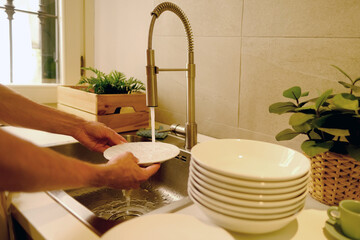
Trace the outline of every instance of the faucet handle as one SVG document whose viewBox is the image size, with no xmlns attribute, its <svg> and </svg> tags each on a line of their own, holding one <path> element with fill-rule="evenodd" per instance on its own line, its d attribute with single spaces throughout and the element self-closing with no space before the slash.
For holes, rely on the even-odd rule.
<svg viewBox="0 0 360 240">
<path fill-rule="evenodd" d="M 172 124 L 169 129 L 160 130 L 156 130 L 157 133 L 174 132 L 172 133 L 178 134 L 185 135 L 185 127 L 180 125 L 181 124 Z"/>
<path fill-rule="evenodd" d="M 156 66 L 154 66 L 154 72 L 155 74 L 159 74 L 160 69 Z"/>
<path fill-rule="evenodd" d="M 173 133 L 178 134 L 185 136 L 186 134 L 185 127 L 180 125 L 181 124 L 172 124 L 170 127 L 170 129 Z"/>
</svg>

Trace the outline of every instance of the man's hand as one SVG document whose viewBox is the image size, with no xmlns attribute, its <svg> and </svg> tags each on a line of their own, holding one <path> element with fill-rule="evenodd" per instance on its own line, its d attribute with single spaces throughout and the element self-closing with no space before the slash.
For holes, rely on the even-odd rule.
<svg viewBox="0 0 360 240">
<path fill-rule="evenodd" d="M 154 164 L 145 168 L 141 167 L 137 164 L 138 160 L 131 152 L 125 152 L 108 161 L 108 163 L 104 164 L 104 170 L 99 179 L 98 178 L 99 183 L 95 183 L 95 185 L 103 185 L 114 188 L 121 189 L 126 189 L 139 188 L 141 183 L 146 181 L 150 177 L 157 172 L 160 167 L 160 164 Z"/>
<path fill-rule="evenodd" d="M 117 157 L 102 165 L 87 163 L 58 153 L 46 148 L 41 148 L 31 143 L 14 136 L 0 129 L 0 191 L 37 191 L 95 186 L 108 186 L 116 188 L 130 188 L 137 187 L 155 173 L 159 168 L 159 163 L 145 168 L 138 167 L 137 159 L 130 153 L 126 153 Z M 89 149 L 101 152 L 112 146 L 126 142 L 126 140 L 104 124 L 96 122 L 90 122 L 71 114 L 38 104 L 24 97 L 0 84 L 0 123 L 46 131 L 58 134 L 63 134 L 72 136 Z"/>
<path fill-rule="evenodd" d="M 103 124 L 98 122 L 86 122 L 80 126 L 79 125 L 79 130 L 72 136 L 76 139 L 83 145 L 91 150 L 99 152 L 104 152 L 108 148 L 112 146 L 126 142 L 126 140 L 121 136 L 114 131 Z"/>
</svg>

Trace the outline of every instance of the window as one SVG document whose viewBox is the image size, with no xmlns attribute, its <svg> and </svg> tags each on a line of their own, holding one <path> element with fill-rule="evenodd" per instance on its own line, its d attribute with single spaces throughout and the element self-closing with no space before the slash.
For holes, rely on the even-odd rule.
<svg viewBox="0 0 360 240">
<path fill-rule="evenodd" d="M 0 0 L 0 17 L 0 83 L 5 84 L 16 84 L 27 85 L 47 83 L 59 83 L 58 38 L 58 13 L 57 0 Z"/>
<path fill-rule="evenodd" d="M 85 66 L 94 66 L 94 0 L 0 0 L 0 83 L 8 82 L 7 85 L 21 94 L 39 103 L 54 103 L 57 99 L 57 84 L 75 85 L 79 80 L 80 76 L 81 56 Z M 16 74 L 22 74 L 28 77 L 32 73 L 38 76 L 33 82 L 25 83 L 21 77 L 19 80 L 13 78 L 14 83 L 10 83 L 10 69 L 9 22 L 5 10 L 5 6 L 11 1 L 15 8 L 14 21 L 19 14 L 28 15 L 32 15 L 32 21 L 40 22 L 38 17 L 39 3 L 51 4 L 55 7 L 55 11 L 47 10 L 46 15 L 46 19 L 57 27 L 58 37 L 55 33 L 58 58 L 49 50 L 39 57 L 32 57 L 36 61 L 41 59 L 41 64 L 38 64 L 26 73 L 24 67 L 20 65 L 21 72 Z M 34 52 L 33 45 L 39 49 L 42 44 L 36 44 L 36 35 L 41 43 L 41 27 L 36 23 L 38 29 L 36 33 L 31 32 L 35 39 L 34 45 L 32 39 L 27 48 Z M 25 11 L 31 11 L 37 14 L 29 13 L 15 12 L 19 8 Z M 35 65 L 30 57 L 25 66 Z M 20 42 L 24 43 L 26 39 L 21 39 Z M 56 82 L 54 77 L 53 73 L 56 73 Z M 56 71 L 53 71 L 55 65 Z M 50 70 L 48 73 L 45 69 Z M 3 44 L 2 39 L 5 39 Z"/>
</svg>

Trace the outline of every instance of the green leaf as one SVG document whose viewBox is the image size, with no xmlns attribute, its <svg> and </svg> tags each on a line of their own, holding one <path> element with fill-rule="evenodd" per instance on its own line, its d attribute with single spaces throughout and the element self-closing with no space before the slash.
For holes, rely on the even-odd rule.
<svg viewBox="0 0 360 240">
<path fill-rule="evenodd" d="M 345 87 L 346 88 L 351 88 L 352 86 L 353 85 L 342 81 L 338 81 L 338 83 L 339 83 Z"/>
<path fill-rule="evenodd" d="M 301 96 L 302 97 L 308 96 L 309 95 L 309 91 L 302 93 Z"/>
<path fill-rule="evenodd" d="M 358 110 L 359 106 L 359 102 L 355 96 L 351 94 L 348 94 L 344 93 L 342 94 L 338 94 L 333 97 L 332 102 L 336 107 L 349 110 L 354 110 L 354 111 Z"/>
<path fill-rule="evenodd" d="M 311 124 L 310 124 L 306 122 L 306 123 L 300 125 L 294 126 L 292 126 L 295 131 L 301 133 L 307 133 L 312 129 Z"/>
<path fill-rule="evenodd" d="M 345 87 L 345 88 L 349 88 L 354 92 L 358 92 L 356 93 L 360 92 L 360 87 L 353 85 L 354 84 L 358 81 L 360 80 L 360 78 L 358 78 L 353 82 L 355 83 L 351 84 L 341 81 L 338 81 L 338 83 L 339 83 Z"/>
<path fill-rule="evenodd" d="M 314 114 L 315 113 L 315 109 L 316 110 L 314 105 L 310 106 L 304 106 L 296 109 L 297 112 L 305 111 L 310 110 L 314 110 Z"/>
<path fill-rule="evenodd" d="M 320 128 L 318 129 L 324 132 L 328 133 L 335 136 L 349 136 L 350 134 L 349 130 L 345 129 L 341 129 L 327 128 Z"/>
<path fill-rule="evenodd" d="M 277 134 L 275 138 L 276 138 L 277 141 L 291 140 L 292 139 L 299 135 L 301 133 L 296 132 L 291 129 L 286 129 Z"/>
<path fill-rule="evenodd" d="M 308 134 L 310 139 L 313 140 L 321 140 L 322 138 L 318 133 L 313 130 L 311 130 L 309 134 Z"/>
<path fill-rule="evenodd" d="M 312 119 L 314 119 L 315 115 L 311 114 L 299 113 L 296 113 L 292 114 L 289 120 L 289 124 L 293 126 L 296 126 L 301 125 Z"/>
<path fill-rule="evenodd" d="M 353 81 L 350 76 L 343 71 L 343 70 L 338 67 L 334 65 L 331 65 L 334 67 L 338 70 L 351 81 L 352 84 L 353 82 Z"/>
<path fill-rule="evenodd" d="M 358 146 L 350 144 L 347 148 L 348 154 L 353 158 L 358 161 L 360 161 L 360 146 Z"/>
<path fill-rule="evenodd" d="M 295 86 L 293 87 L 288 89 L 283 92 L 283 95 L 284 97 L 292 99 L 297 100 L 300 98 L 301 94 L 301 88 L 299 86 Z"/>
<path fill-rule="evenodd" d="M 302 143 L 301 148 L 305 153 L 311 157 L 315 156 L 316 155 L 327 151 L 332 147 L 334 143 L 331 141 L 322 142 L 318 142 L 313 140 L 309 140 Z"/>
<path fill-rule="evenodd" d="M 277 102 L 279 103 L 275 103 L 271 105 L 270 104 L 269 111 L 270 113 L 283 114 L 283 113 L 295 111 L 295 110 L 297 107 L 294 103 L 290 102 Z"/>
<path fill-rule="evenodd" d="M 342 81 L 337 81 L 345 87 L 345 88 L 349 88 L 354 92 L 355 92 L 359 93 L 360 91 L 360 87 L 347 83 L 346 83 Z M 360 77 L 359 79 L 355 79 L 358 81 L 360 80 Z M 354 83 L 355 85 L 355 82 Z"/>
<path fill-rule="evenodd" d="M 331 94 L 333 90 L 331 89 L 327 90 L 316 100 L 315 106 L 317 110 L 321 107 Z"/>
</svg>

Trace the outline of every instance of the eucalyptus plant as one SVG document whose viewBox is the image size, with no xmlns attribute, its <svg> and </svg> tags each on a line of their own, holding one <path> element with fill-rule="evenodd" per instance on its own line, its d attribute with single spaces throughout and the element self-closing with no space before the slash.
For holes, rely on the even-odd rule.
<svg viewBox="0 0 360 240">
<path fill-rule="evenodd" d="M 360 161 L 360 126 L 359 103 L 360 97 L 355 95 L 355 93 L 360 93 L 360 87 L 355 85 L 360 81 L 360 77 L 353 80 L 350 76 L 337 66 L 333 66 L 343 74 L 346 78 L 348 82 L 340 81 L 338 82 L 350 91 L 333 95 L 333 89 L 326 90 L 318 97 L 314 99 L 303 100 L 310 92 L 302 92 L 302 89 L 298 86 L 291 87 L 283 92 L 284 97 L 293 100 L 286 102 L 280 102 L 272 104 L 269 108 L 269 112 L 279 114 L 290 113 L 289 124 L 292 128 L 285 129 L 276 135 L 276 140 L 281 141 L 286 140 L 290 140 L 301 134 L 306 135 L 308 139 L 302 143 L 301 148 L 307 155 L 312 156 L 328 151 L 348 155 L 359 161 Z"/>
<path fill-rule="evenodd" d="M 122 73 L 117 71 L 113 71 L 108 74 L 106 74 L 97 69 L 90 67 L 81 69 L 92 71 L 96 76 L 87 77 L 83 76 L 78 83 L 79 85 L 86 84 L 87 86 L 86 91 L 93 92 L 97 94 L 127 94 L 139 92 L 143 92 L 145 89 L 145 85 L 141 81 L 137 79 L 132 77 L 128 78 Z"/>
</svg>

